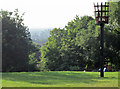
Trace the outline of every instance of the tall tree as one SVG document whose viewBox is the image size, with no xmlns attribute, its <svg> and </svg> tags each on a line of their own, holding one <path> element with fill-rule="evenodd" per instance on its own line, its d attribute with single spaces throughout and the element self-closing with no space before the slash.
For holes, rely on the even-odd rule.
<svg viewBox="0 0 120 89">
<path fill-rule="evenodd" d="M 2 71 L 25 71 L 27 70 L 29 58 L 28 57 L 29 53 L 27 52 L 32 52 L 31 47 L 32 47 L 31 45 L 32 41 L 30 37 L 30 33 L 28 28 L 24 25 L 23 20 L 23 15 L 25 14 L 23 14 L 20 16 L 18 12 L 18 9 L 17 9 L 13 12 L 3 11 L 3 9 L 0 13 L 1 14 L 0 17 L 2 20 Z"/>
</svg>

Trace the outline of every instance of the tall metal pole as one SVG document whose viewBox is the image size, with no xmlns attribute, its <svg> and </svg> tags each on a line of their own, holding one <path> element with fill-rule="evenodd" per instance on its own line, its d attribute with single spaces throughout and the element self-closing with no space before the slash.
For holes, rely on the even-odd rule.
<svg viewBox="0 0 120 89">
<path fill-rule="evenodd" d="M 103 53 L 104 45 L 104 23 L 101 23 L 100 26 L 100 64 L 101 68 L 100 77 L 104 77 L 104 70 L 103 72 L 104 66 L 104 57 Z"/>
<path fill-rule="evenodd" d="M 98 5 L 98 2 L 96 6 L 94 3 L 95 13 L 95 22 L 96 24 L 100 24 L 100 66 L 101 68 L 100 77 L 104 77 L 104 70 L 103 72 L 104 66 L 104 53 L 103 55 L 104 49 L 104 24 L 107 23 L 108 25 L 108 19 L 109 15 L 108 17 L 109 7 L 109 2 L 106 6 L 106 1 L 104 6 L 101 2 L 101 5 Z M 105 9 L 106 10 L 103 9 L 104 7 Z M 96 9 L 97 7 L 97 11 Z M 106 9 L 107 7 L 107 11 Z"/>
</svg>

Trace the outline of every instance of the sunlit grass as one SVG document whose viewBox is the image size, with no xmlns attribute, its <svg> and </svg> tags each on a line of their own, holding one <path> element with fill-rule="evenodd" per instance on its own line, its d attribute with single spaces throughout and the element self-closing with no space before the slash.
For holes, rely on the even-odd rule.
<svg viewBox="0 0 120 89">
<path fill-rule="evenodd" d="M 7 73 L 3 73 L 2 84 L 3 87 L 118 87 L 118 72 L 105 72 L 105 77 L 103 78 L 102 79 L 99 75 L 101 74 L 98 72 L 87 72 L 71 71 L 51 71 L 49 72 L 17 72 Z"/>
<path fill-rule="evenodd" d="M 2 88 L 2 73 L 0 71 L 0 89 Z"/>
</svg>

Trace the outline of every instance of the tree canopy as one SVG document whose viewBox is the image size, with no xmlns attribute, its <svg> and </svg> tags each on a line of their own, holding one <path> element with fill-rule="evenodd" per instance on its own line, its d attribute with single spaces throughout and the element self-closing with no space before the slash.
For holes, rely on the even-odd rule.
<svg viewBox="0 0 120 89">
<path fill-rule="evenodd" d="M 81 17 L 77 16 L 72 21 L 68 22 L 68 24 L 62 29 L 58 28 L 54 28 L 50 33 L 50 38 L 49 36 L 48 41 L 41 49 L 41 70 L 47 69 L 48 70 L 82 70 L 86 68 L 90 70 L 96 69 L 100 68 L 100 52 L 99 54 L 100 46 L 100 27 L 96 25 L 95 24 L 95 19 L 90 16 L 84 16 L 80 18 Z M 120 23 L 119 17 L 120 12 L 119 5 L 120 2 L 111 2 L 110 5 L 110 11 L 109 24 L 104 27 L 105 32 L 104 33 L 104 63 L 111 63 L 111 64 L 115 69 L 119 69 L 119 65 L 120 61 L 119 59 L 120 55 L 120 50 L 119 46 L 120 40 L 120 32 L 119 34 L 120 28 L 119 29 Z"/>
<path fill-rule="evenodd" d="M 1 10 L 0 13 L 0 17 L 2 20 L 2 71 L 28 71 L 40 70 L 50 70 L 55 71 L 62 70 L 60 71 L 75 70 L 85 70 L 83 69 L 91 70 L 100 68 L 100 27 L 97 25 L 95 25 L 95 21 L 93 17 L 89 16 L 85 16 L 79 17 L 78 15 L 72 20 L 63 28 L 54 28 L 54 29 L 50 31 L 50 35 L 47 42 L 41 47 L 36 45 L 32 43 L 31 36 L 28 27 L 24 25 L 23 21 L 25 20 L 23 18 L 24 14 L 20 15 L 19 16 L 18 9 L 17 9 L 13 12 L 12 12 Z M 110 4 L 109 23 L 105 25 L 104 30 L 104 64 L 108 63 L 116 70 L 120 68 L 119 64 L 120 62 L 119 57 L 120 59 L 120 45 L 119 47 L 120 39 L 120 1 L 118 2 L 110 2 Z"/>
<path fill-rule="evenodd" d="M 33 49 L 35 48 L 33 44 L 32 46 L 32 42 L 30 34 L 28 27 L 24 25 L 23 20 L 23 15 L 25 14 L 23 14 L 20 16 L 18 12 L 18 9 L 17 9 L 13 12 L 12 12 L 1 10 L 0 15 L 1 13 L 0 17 L 2 20 L 2 71 L 27 71 L 28 69 L 29 57 L 28 55 L 34 51 Z"/>
</svg>

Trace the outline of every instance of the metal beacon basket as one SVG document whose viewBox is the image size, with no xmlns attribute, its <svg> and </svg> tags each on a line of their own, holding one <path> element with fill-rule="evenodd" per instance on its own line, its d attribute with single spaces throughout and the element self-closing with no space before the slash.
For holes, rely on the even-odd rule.
<svg viewBox="0 0 120 89">
<path fill-rule="evenodd" d="M 108 24 L 109 12 L 109 2 L 105 2 L 104 6 L 102 2 L 101 5 L 98 5 L 98 2 L 96 6 L 94 2 L 94 8 L 95 12 L 94 10 L 95 18 L 95 24 L 99 24 L 98 25 L 102 23 L 104 23 Z"/>
</svg>

